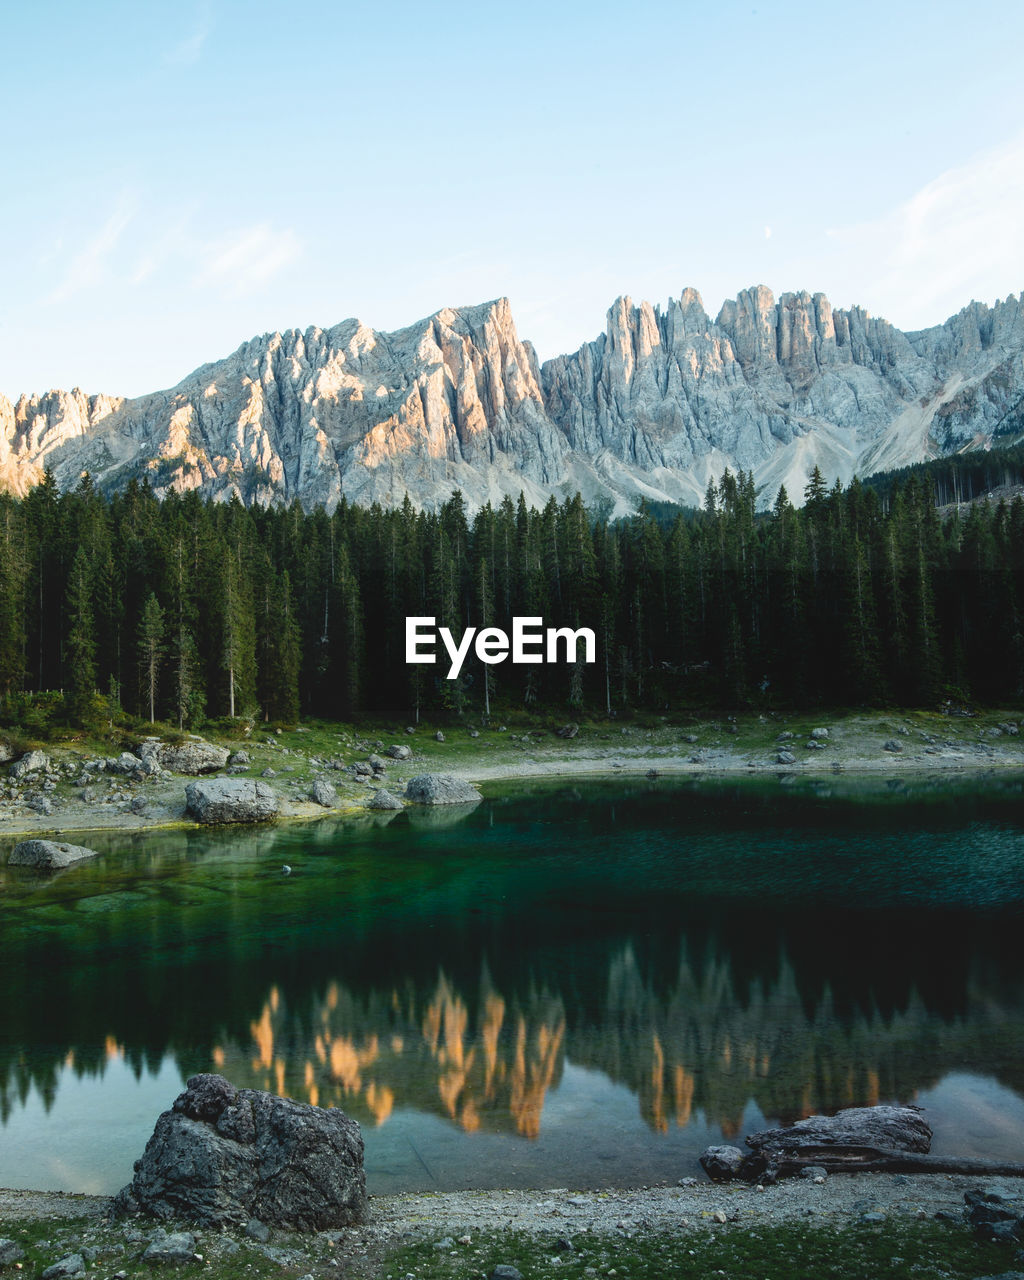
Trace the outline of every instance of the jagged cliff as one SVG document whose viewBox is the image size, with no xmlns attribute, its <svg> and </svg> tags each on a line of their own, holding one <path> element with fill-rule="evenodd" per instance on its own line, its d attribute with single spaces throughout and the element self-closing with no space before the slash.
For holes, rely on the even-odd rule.
<svg viewBox="0 0 1024 1280">
<path fill-rule="evenodd" d="M 744 291 L 712 320 L 690 288 L 664 309 L 620 297 L 608 312 L 606 331 L 597 340 L 541 366 L 530 343 L 519 338 L 506 298 L 471 308 L 449 309 L 389 335 L 350 319 L 328 330 L 287 331 L 253 339 L 224 360 L 200 368 L 172 389 L 130 400 L 57 391 L 0 403 L 0 484 L 22 494 L 50 467 L 63 488 L 74 484 L 86 469 L 106 489 L 146 475 L 159 493 L 173 486 L 260 503 L 293 501 L 333 508 L 342 495 L 359 502 L 436 504 L 460 487 L 472 507 L 523 491 L 533 504 L 580 489 L 586 499 L 632 510 L 639 496 L 695 504 L 724 468 L 752 470 L 766 504 L 783 484 L 798 501 L 812 467 L 842 480 L 1024 433 L 1024 307 L 1015 295 L 991 307 L 973 303 L 941 326 L 907 334 L 857 308 L 835 311 L 823 294 L 773 294 L 763 286 Z"/>
</svg>

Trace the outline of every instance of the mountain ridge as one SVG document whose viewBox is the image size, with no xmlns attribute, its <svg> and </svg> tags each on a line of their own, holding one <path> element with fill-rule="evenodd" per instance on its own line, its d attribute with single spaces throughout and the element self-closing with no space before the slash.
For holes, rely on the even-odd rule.
<svg viewBox="0 0 1024 1280">
<path fill-rule="evenodd" d="M 530 341 L 519 337 L 508 298 L 441 311 L 388 334 L 352 317 L 324 330 L 316 326 L 254 336 L 225 358 L 200 366 L 173 387 L 130 399 L 71 390 L 0 400 L 0 485 L 22 494 L 50 467 L 62 489 L 73 486 L 86 469 L 107 490 L 146 475 L 156 491 L 197 488 L 215 498 L 333 507 L 342 499 L 433 507 L 460 487 L 471 509 L 523 491 L 532 504 L 580 490 L 587 501 L 627 512 L 640 497 L 696 505 L 725 468 L 751 470 L 765 506 L 783 483 L 797 502 L 815 465 L 831 482 L 990 443 L 1024 428 L 1024 306 L 1015 294 L 990 306 L 974 301 L 939 326 L 905 333 L 859 307 L 835 309 L 823 293 L 773 293 L 763 285 L 741 291 L 711 320 L 696 289 L 686 289 L 663 308 L 621 296 L 608 308 L 605 331 L 573 352 L 541 363 Z"/>
</svg>

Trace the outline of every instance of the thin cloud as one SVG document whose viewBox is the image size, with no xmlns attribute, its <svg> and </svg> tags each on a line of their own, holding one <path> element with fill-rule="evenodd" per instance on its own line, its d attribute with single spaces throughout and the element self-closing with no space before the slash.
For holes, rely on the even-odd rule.
<svg viewBox="0 0 1024 1280">
<path fill-rule="evenodd" d="M 275 230 L 266 222 L 245 228 L 240 228 L 207 250 L 205 264 L 196 278 L 196 284 L 220 284 L 235 293 L 244 293 L 265 283 L 297 258 L 301 252 L 301 241 L 291 229 Z"/>
<path fill-rule="evenodd" d="M 63 302 L 78 292 L 94 287 L 104 280 L 109 272 L 110 259 L 136 214 L 136 201 L 124 194 L 115 208 L 99 230 L 72 258 L 61 280 L 48 296 L 49 302 Z"/>
<path fill-rule="evenodd" d="M 858 292 L 875 310 L 913 324 L 935 323 L 970 300 L 992 301 L 1024 286 L 1024 240 L 1019 233 L 1024 221 L 1024 132 L 1003 145 L 978 154 L 964 164 L 941 173 L 895 209 L 876 220 L 827 232 L 858 276 Z"/>
<path fill-rule="evenodd" d="M 200 59 L 211 31 L 212 25 L 209 9 L 205 5 L 201 10 L 192 33 L 164 53 L 163 60 L 168 66 L 191 66 L 196 64 Z"/>
</svg>

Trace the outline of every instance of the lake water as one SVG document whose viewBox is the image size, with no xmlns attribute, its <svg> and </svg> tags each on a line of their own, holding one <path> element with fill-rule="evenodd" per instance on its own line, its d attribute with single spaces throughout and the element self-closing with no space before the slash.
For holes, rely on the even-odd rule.
<svg viewBox="0 0 1024 1280">
<path fill-rule="evenodd" d="M 940 1152 L 1024 1160 L 1024 805 L 1017 775 L 966 783 L 751 780 L 557 782 L 495 786 L 474 810 L 414 812 L 245 832 L 155 832 L 82 837 L 104 856 L 51 877 L 0 866 L 0 1185 L 112 1192 L 127 1182 L 156 1120 L 190 1073 L 216 1069 L 234 1082 L 344 1109 L 363 1125 L 369 1190 L 653 1183 L 701 1173 L 695 1159 L 706 1145 L 817 1111 L 894 1099 L 924 1105 Z"/>
</svg>

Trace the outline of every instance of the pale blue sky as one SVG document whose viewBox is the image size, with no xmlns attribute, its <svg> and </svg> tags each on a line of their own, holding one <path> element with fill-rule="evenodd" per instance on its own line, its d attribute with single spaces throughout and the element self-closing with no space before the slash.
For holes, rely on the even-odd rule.
<svg viewBox="0 0 1024 1280">
<path fill-rule="evenodd" d="M 659 302 L 694 285 L 712 314 L 743 286 L 822 290 L 840 307 L 857 303 L 907 329 L 940 322 L 972 298 L 990 302 L 1024 288 L 1024 7 L 1016 2 L 895 4 L 571 2 L 330 4 L 297 6 L 212 0 L 142 3 L 2 3 L 6 102 L 0 134 L 7 188 L 0 210 L 0 393 L 71 387 L 129 395 L 164 387 L 264 330 L 334 324 L 354 314 L 379 329 L 399 327 L 439 309 L 509 295 L 519 329 L 546 358 L 596 336 L 617 294 Z"/>
</svg>

